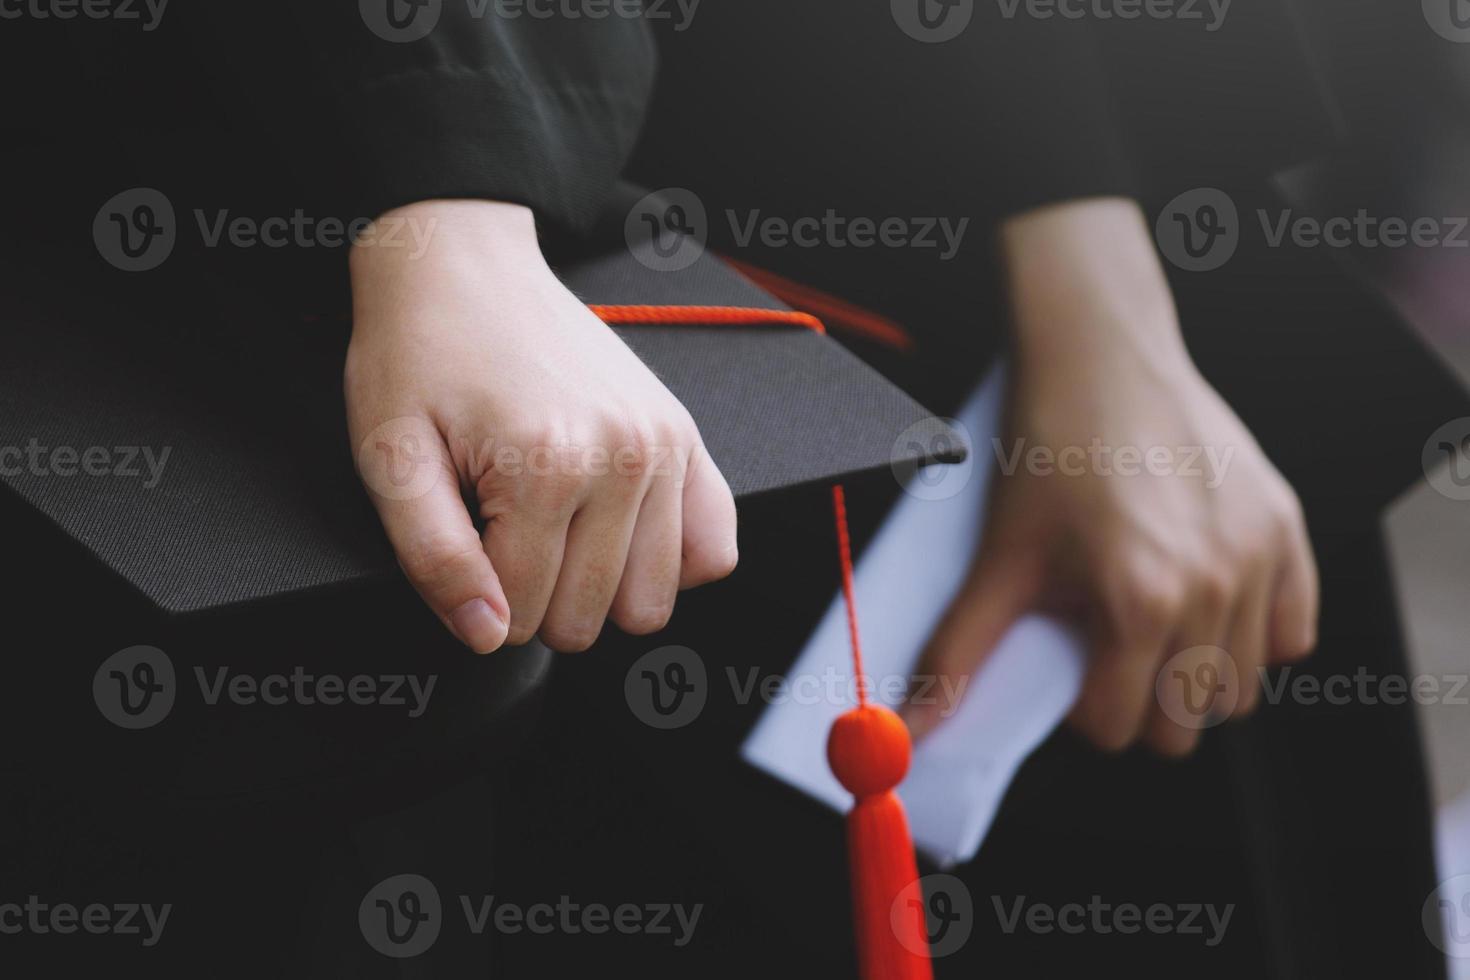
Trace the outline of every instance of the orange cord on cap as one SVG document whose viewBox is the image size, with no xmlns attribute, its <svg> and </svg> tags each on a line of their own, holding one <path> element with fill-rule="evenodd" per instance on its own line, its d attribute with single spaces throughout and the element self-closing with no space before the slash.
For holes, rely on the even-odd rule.
<svg viewBox="0 0 1470 980">
<path fill-rule="evenodd" d="M 727 306 L 592 305 L 588 308 L 607 324 L 683 324 L 694 325 L 729 324 L 752 325 L 761 323 L 798 325 L 822 334 L 827 333 L 821 321 L 811 314 L 790 310 Z"/>
<path fill-rule="evenodd" d="M 900 324 L 882 315 L 807 285 L 727 256 L 721 256 L 722 260 L 763 289 L 793 308 L 816 316 L 839 332 L 848 332 L 897 350 L 906 351 L 914 348 L 914 340 Z"/>
<path fill-rule="evenodd" d="M 885 706 L 869 704 L 856 612 L 851 545 L 843 485 L 833 484 L 832 493 L 842 586 L 847 615 L 858 706 L 842 714 L 832 726 L 827 747 L 830 768 L 856 801 L 847 818 L 855 936 L 861 980 L 933 980 L 922 891 L 912 841 L 903 807 L 894 790 L 908 770 L 912 743 L 903 722 Z M 794 324 L 825 334 L 817 317 L 798 311 L 720 306 L 593 305 L 590 310 L 608 324 Z"/>
</svg>

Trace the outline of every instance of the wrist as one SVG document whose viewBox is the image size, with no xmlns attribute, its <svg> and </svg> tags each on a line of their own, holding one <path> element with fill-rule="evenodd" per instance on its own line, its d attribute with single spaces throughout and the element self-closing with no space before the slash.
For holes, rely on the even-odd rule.
<svg viewBox="0 0 1470 980">
<path fill-rule="evenodd" d="M 1015 355 L 1021 370 L 1041 371 L 1078 363 L 1097 369 L 1152 367 L 1161 373 L 1176 373 L 1182 364 L 1192 366 L 1181 338 L 1173 300 L 1141 211 L 1134 202 L 1119 198 L 1085 200 L 1047 207 L 1012 218 L 1002 226 L 1000 241 L 1006 269 Z"/>
<path fill-rule="evenodd" d="M 462 268 L 484 274 L 496 271 L 546 271 L 546 264 L 539 247 L 534 215 L 527 206 L 503 202 L 462 199 L 443 199 L 417 202 L 383 212 L 355 241 L 349 253 L 349 268 L 354 278 L 362 274 L 391 274 L 392 269 L 418 267 L 452 270 Z"/>
<path fill-rule="evenodd" d="M 367 332 L 418 332 L 446 321 L 440 316 L 423 314 L 447 303 L 471 301 L 466 297 L 494 297 L 504 304 L 517 296 L 533 295 L 556 281 L 539 248 L 533 213 L 526 207 L 498 202 L 459 200 L 433 200 L 416 203 L 381 214 L 351 248 L 349 261 L 354 337 Z"/>
</svg>

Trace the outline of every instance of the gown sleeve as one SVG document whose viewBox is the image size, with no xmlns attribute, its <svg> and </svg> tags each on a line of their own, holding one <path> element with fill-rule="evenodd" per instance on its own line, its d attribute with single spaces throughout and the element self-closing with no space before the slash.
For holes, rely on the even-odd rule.
<svg viewBox="0 0 1470 980">
<path fill-rule="evenodd" d="M 655 172 L 674 159 L 695 173 L 765 174 L 767 196 L 798 187 L 809 196 L 841 197 L 852 206 L 914 214 L 963 212 L 983 224 L 1048 203 L 1104 194 L 1146 198 L 1186 181 L 1256 179 L 1327 148 L 1335 137 L 1333 116 L 1289 0 L 903 0 L 868 3 L 817 3 L 805 17 L 791 17 L 780 0 L 742 0 L 740 4 L 707 5 L 687 32 L 660 32 L 664 67 L 641 167 Z M 1172 11 L 1168 17 L 1142 15 L 1148 9 Z"/>
<path fill-rule="evenodd" d="M 266 4 L 213 0 L 180 12 L 177 37 L 211 97 L 207 112 L 219 117 L 227 131 L 266 143 L 247 152 L 312 199 L 331 198 L 344 213 L 371 215 L 418 200 L 451 197 L 497 199 L 529 205 L 545 223 L 568 229 L 586 228 L 596 219 L 627 159 L 640 126 L 656 69 L 655 47 L 643 21 L 610 4 L 606 17 L 545 16 L 547 6 L 503 0 L 361 0 L 357 3 Z"/>
</svg>

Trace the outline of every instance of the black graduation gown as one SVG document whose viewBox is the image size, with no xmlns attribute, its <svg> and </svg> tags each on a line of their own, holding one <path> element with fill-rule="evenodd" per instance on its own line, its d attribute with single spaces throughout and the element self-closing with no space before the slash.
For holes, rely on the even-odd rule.
<svg viewBox="0 0 1470 980">
<path fill-rule="evenodd" d="M 1001 298 L 988 278 L 986 223 L 1007 212 L 1090 193 L 1148 194 L 1183 178 L 1191 184 L 1296 155 L 1323 130 L 1320 117 L 1292 98 L 1262 114 L 1194 111 L 1193 99 L 1246 89 L 1272 102 L 1307 89 L 1290 55 L 1262 73 L 1258 53 L 1282 43 L 1273 14 L 1215 47 L 1155 30 L 1098 37 L 1063 24 L 1019 24 L 1026 37 L 977 30 L 953 47 L 874 45 L 894 27 L 884 5 L 814 15 L 815 37 L 791 11 L 747 3 L 705 9 L 664 54 L 674 72 L 633 175 L 696 188 L 712 205 L 806 214 L 814 210 L 974 217 L 963 255 L 940 269 L 917 254 L 844 251 L 743 255 L 895 315 L 922 336 L 921 350 L 972 350 L 974 370 L 892 359 L 888 365 L 941 410 L 998 344 Z M 351 7 L 262 11 L 242 3 L 169 9 L 158 32 L 133 33 L 84 22 L 15 25 L 8 90 L 60 92 L 56 101 L 22 100 L 15 122 L 20 141 L 63 151 L 11 154 L 10 192 L 41 238 L 95 210 L 99 191 L 162 183 L 185 199 L 278 211 L 284 201 L 354 217 L 430 196 L 470 196 L 526 202 L 554 229 L 587 230 L 603 208 L 635 140 L 652 81 L 653 47 L 637 22 L 476 19 L 445 3 L 440 17 L 465 22 L 426 41 L 399 43 L 375 35 Z M 1374 965 L 1411 961 L 1434 974 L 1405 897 L 1428 887 L 1422 777 L 1407 713 L 1381 711 L 1322 729 L 1289 710 L 1218 734 L 1190 766 L 1167 768 L 1137 757 L 1107 762 L 1060 734 L 1029 769 L 970 878 L 975 895 L 1047 885 L 1060 901 L 1099 881 L 1134 889 L 1126 898 L 1240 903 L 1240 926 L 1212 970 L 1271 968 L 1281 975 L 1390 974 Z M 602 709 L 623 667 L 612 657 L 577 661 L 587 702 L 559 693 L 548 729 L 500 785 L 514 798 L 494 830 L 495 865 L 509 882 L 591 880 L 614 901 L 629 888 L 711 904 L 701 949 L 667 958 L 667 976 L 847 967 L 838 822 L 719 762 L 750 718 L 733 718 L 721 756 L 690 738 L 674 761 L 637 729 L 621 736 L 645 750 L 631 768 Z M 109 839 L 82 817 L 117 884 L 151 862 L 197 889 L 199 844 L 230 850 L 230 871 L 257 877 L 220 907 L 247 917 L 267 898 L 274 928 L 294 918 L 279 897 L 309 890 L 290 957 L 302 973 L 344 969 L 343 949 L 362 951 L 351 925 L 326 914 L 383 868 L 352 853 L 404 849 L 452 881 L 466 853 L 485 859 L 484 800 L 473 790 L 391 822 L 344 831 L 337 816 L 219 824 L 218 837 L 144 816 Z M 830 594 L 823 500 L 767 502 L 763 515 L 788 533 L 747 545 L 747 566 L 729 590 L 691 598 L 672 631 L 717 660 L 782 669 Z M 1375 483 L 1329 541 L 1327 644 L 1375 635 L 1372 655 L 1391 666 L 1401 660 L 1366 518 L 1385 491 Z M 1193 946 L 1065 947 L 1036 936 L 1021 947 L 978 938 L 940 973 L 973 964 L 990 975 L 1028 975 L 1038 961 L 1183 963 L 1208 976 Z M 64 793 L 23 783 L 14 789 L 30 841 L 55 828 L 42 864 L 77 846 L 54 815 L 87 808 Z M 1225 328 L 1223 311 L 1260 318 L 1261 310 L 1224 289 L 1184 297 L 1186 320 Z M 1279 439 L 1269 431 L 1280 406 L 1258 395 L 1248 419 L 1281 456 L 1321 433 L 1311 412 Z M 311 294 L 342 268 L 297 256 L 269 265 Z M 1237 357 L 1227 395 L 1246 401 L 1268 358 Z M 1149 72 L 1176 60 L 1230 84 Z M 601 962 L 607 949 L 584 937 L 566 962 Z M 1342 799 L 1342 778 L 1379 786 L 1374 800 Z M 1226 373 L 1238 341 L 1216 337 L 1215 371 Z M 1345 286 L 1331 305 L 1344 318 L 1365 305 Z M 1277 323 L 1323 299 L 1304 296 L 1258 324 Z M 882 509 L 877 493 L 855 515 L 871 526 Z M 272 958 L 265 948 L 237 951 L 237 965 Z M 1369 744 L 1385 747 L 1368 772 L 1357 758 Z M 528 951 L 523 965 L 547 970 L 546 950 Z M 1306 750 L 1283 750 L 1281 730 L 1305 740 Z M 1405 354 L 1386 338 L 1361 350 Z M 357 975 L 392 966 L 367 955 Z M 1096 84 L 1101 64 L 1113 68 L 1111 90 Z M 1344 366 L 1335 390 L 1348 391 L 1356 376 Z M 603 718 L 596 739 L 582 735 L 590 717 Z M 766 617 L 731 614 L 765 601 Z M 647 948 L 631 948 L 616 961 L 635 963 Z"/>
<path fill-rule="evenodd" d="M 645 24 L 637 18 L 502 17 L 495 3 L 386 1 L 336 5 L 293 5 L 279 9 L 230 0 L 216 3 L 166 6 L 153 29 L 120 20 L 7 18 L 0 82 L 19 97 L 8 114 L 9 151 L 37 142 L 93 153 L 90 170 L 136 165 L 153 182 L 180 181 L 193 192 L 223 195 L 231 201 L 284 202 L 368 218 L 394 206 L 431 198 L 472 197 L 525 203 L 550 225 L 584 229 L 595 219 L 637 136 L 655 73 L 655 50 Z M 46 173 L 40 166 L 11 174 L 10 189 L 24 197 Z"/>
</svg>

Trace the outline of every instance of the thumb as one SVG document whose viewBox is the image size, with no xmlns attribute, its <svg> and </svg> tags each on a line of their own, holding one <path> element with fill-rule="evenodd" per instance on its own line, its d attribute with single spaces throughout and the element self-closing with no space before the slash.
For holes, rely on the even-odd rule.
<svg viewBox="0 0 1470 980">
<path fill-rule="evenodd" d="M 909 700 L 900 711 L 916 744 L 957 709 L 963 687 L 953 683 L 955 678 L 967 678 L 981 665 L 1013 622 L 1032 605 L 1039 590 L 1037 577 L 1013 551 L 983 548 L 971 574 L 934 632 L 913 671 Z"/>
<path fill-rule="evenodd" d="M 427 604 L 461 641 L 477 653 L 488 653 L 500 647 L 508 637 L 509 607 L 502 585 L 462 497 L 451 454 L 439 432 L 426 417 L 401 416 L 378 425 L 359 443 L 358 470 L 377 510 L 390 543 L 405 574 Z"/>
</svg>

